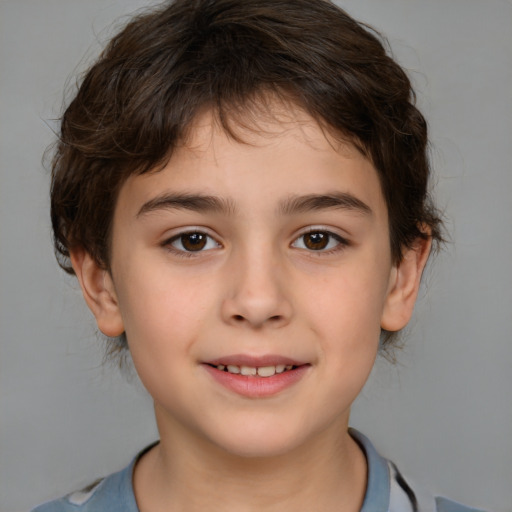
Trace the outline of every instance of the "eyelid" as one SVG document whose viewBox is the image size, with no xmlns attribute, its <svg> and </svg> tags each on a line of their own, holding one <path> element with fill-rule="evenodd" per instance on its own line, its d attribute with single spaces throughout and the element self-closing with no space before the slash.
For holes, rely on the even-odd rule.
<svg viewBox="0 0 512 512">
<path fill-rule="evenodd" d="M 175 229 L 173 234 L 165 238 L 160 245 L 169 251 L 177 255 L 187 257 L 191 257 L 222 247 L 222 245 L 218 238 L 211 233 L 209 229 L 202 226 L 188 226 L 183 228 Z M 174 246 L 173 244 L 182 237 L 186 235 L 190 235 L 193 234 L 202 234 L 215 243 L 215 247 L 211 247 L 206 249 L 203 248 L 196 251 L 189 251 L 185 249 L 180 249 Z"/>
<path fill-rule="evenodd" d="M 304 235 L 309 233 L 322 232 L 327 233 L 335 237 L 343 240 L 347 242 L 349 241 L 350 235 L 346 231 L 341 229 L 341 228 L 328 225 L 320 224 L 315 224 L 313 225 L 309 225 L 297 230 L 293 238 L 294 240 Z"/>
<path fill-rule="evenodd" d="M 327 254 L 343 250 L 351 244 L 347 237 L 341 235 L 333 228 L 319 225 L 321 226 L 309 226 L 295 235 L 290 246 L 318 255 Z M 299 247 L 294 245 L 296 242 L 306 235 L 311 233 L 324 233 L 336 240 L 338 242 L 335 247 L 328 249 L 319 249 L 317 250 Z"/>
</svg>

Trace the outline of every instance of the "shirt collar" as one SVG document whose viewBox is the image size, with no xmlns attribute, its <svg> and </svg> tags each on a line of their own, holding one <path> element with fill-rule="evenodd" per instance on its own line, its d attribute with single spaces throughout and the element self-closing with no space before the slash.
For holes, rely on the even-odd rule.
<svg viewBox="0 0 512 512">
<path fill-rule="evenodd" d="M 381 512 L 389 510 L 390 490 L 390 481 L 389 470 L 387 460 L 380 456 L 370 441 L 361 433 L 354 429 L 350 428 L 349 432 L 351 436 L 359 445 L 365 454 L 367 462 L 367 487 L 361 512 Z"/>
</svg>

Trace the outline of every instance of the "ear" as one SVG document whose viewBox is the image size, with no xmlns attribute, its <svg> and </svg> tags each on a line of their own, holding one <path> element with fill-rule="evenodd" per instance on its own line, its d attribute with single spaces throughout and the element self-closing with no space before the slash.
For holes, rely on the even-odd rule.
<svg viewBox="0 0 512 512">
<path fill-rule="evenodd" d="M 422 274 L 430 252 L 431 246 L 431 237 L 429 236 L 426 240 L 421 238 L 417 239 L 411 248 L 406 250 L 401 261 L 392 270 L 388 291 L 381 320 L 381 328 L 390 331 L 397 331 L 405 327 L 411 318 L 418 293 Z"/>
<path fill-rule="evenodd" d="M 83 249 L 72 250 L 70 257 L 72 265 L 81 287 L 86 302 L 96 319 L 98 327 L 102 333 L 109 337 L 115 337 L 121 335 L 124 331 L 124 327 L 112 278 L 108 271 L 100 267 L 96 261 Z"/>
</svg>

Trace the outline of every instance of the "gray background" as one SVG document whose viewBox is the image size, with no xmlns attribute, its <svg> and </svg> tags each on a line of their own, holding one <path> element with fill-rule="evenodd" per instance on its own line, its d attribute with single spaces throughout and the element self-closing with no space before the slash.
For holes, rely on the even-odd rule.
<svg viewBox="0 0 512 512">
<path fill-rule="evenodd" d="M 393 458 L 402 470 L 438 493 L 495 511 L 512 510 L 512 267 L 512 3 L 505 0 L 348 0 L 342 3 L 352 15 L 381 29 L 388 36 L 397 59 L 409 70 L 418 90 L 419 102 L 430 122 L 439 201 L 446 210 L 453 242 L 429 270 L 405 349 L 399 353 L 396 367 L 380 360 L 367 387 L 354 406 L 352 424 L 367 434 L 384 454 Z M 53 258 L 48 217 L 48 175 L 40 161 L 45 146 L 53 140 L 52 130 L 61 107 L 63 85 L 93 57 L 112 30 L 108 28 L 114 20 L 145 4 L 142 0 L 0 0 L 0 431 L 0 511 L 17 512 L 78 487 L 127 463 L 134 453 L 156 437 L 150 401 L 135 379 L 128 383 L 115 368 L 101 365 L 102 352 L 91 317 L 83 304 L 76 283 L 59 271 Z"/>
</svg>

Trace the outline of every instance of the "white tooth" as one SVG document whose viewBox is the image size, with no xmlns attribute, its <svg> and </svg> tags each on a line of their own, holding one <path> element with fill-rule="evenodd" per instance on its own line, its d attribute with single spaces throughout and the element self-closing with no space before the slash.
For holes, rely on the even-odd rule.
<svg viewBox="0 0 512 512">
<path fill-rule="evenodd" d="M 219 370 L 223 371 L 225 368 L 225 366 L 221 364 L 222 365 L 218 365 L 217 368 Z"/>
<path fill-rule="evenodd" d="M 257 374 L 261 377 L 269 377 L 275 375 L 276 371 L 276 367 L 274 366 L 269 366 L 265 367 L 259 367 L 257 370 Z"/>
<path fill-rule="evenodd" d="M 290 370 L 294 367 L 292 365 L 288 365 L 284 368 L 287 370 Z"/>
<path fill-rule="evenodd" d="M 280 373 L 284 372 L 285 368 L 285 365 L 279 364 L 281 365 L 276 365 L 275 369 L 276 373 Z"/>
<path fill-rule="evenodd" d="M 238 366 L 232 365 L 228 365 L 227 368 L 228 372 L 235 374 L 239 374 L 240 372 L 240 368 Z"/>
<path fill-rule="evenodd" d="M 252 367 L 242 366 L 240 368 L 240 373 L 245 376 L 251 376 L 256 375 L 257 371 L 256 368 Z"/>
</svg>

